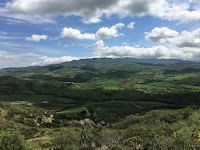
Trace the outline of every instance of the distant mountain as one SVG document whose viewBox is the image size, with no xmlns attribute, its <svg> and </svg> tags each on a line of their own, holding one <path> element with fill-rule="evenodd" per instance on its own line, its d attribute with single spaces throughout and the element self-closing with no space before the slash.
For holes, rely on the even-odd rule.
<svg viewBox="0 0 200 150">
<path fill-rule="evenodd" d="M 1 70 L 14 71 L 19 70 L 17 71 L 23 70 L 28 68 L 31 69 L 38 69 L 42 67 L 55 66 L 61 66 L 65 65 L 70 66 L 78 66 L 82 64 L 88 65 L 97 63 L 101 63 L 102 64 L 114 62 L 127 63 L 133 63 L 150 64 L 154 65 L 165 64 L 188 64 L 199 63 L 197 62 L 189 61 L 177 59 L 159 59 L 155 58 L 145 59 L 140 59 L 132 58 L 126 57 L 128 58 L 99 58 L 85 59 L 75 60 L 70 62 L 66 62 L 59 64 L 53 64 L 45 66 L 34 66 L 28 67 L 10 68 L 5 68 Z"/>
<path fill-rule="evenodd" d="M 23 80 L 41 83 L 45 83 L 44 87 L 63 85 L 63 83 L 68 83 L 72 82 L 78 85 L 76 87 L 87 88 L 101 88 L 113 90 L 114 89 L 126 89 L 143 91 L 150 92 L 153 88 L 153 91 L 162 90 L 164 89 L 164 92 L 171 90 L 171 91 L 182 90 L 187 91 L 189 87 L 192 90 L 199 90 L 199 87 L 190 87 L 199 85 L 200 77 L 199 79 L 200 71 L 200 65 L 199 63 L 175 59 L 145 59 L 123 58 L 118 58 L 114 59 L 108 58 L 94 58 L 92 59 L 87 59 L 75 60 L 70 62 L 66 62 L 59 64 L 55 64 L 44 66 L 36 66 L 21 68 L 8 68 L 0 70 L 0 76 L 5 76 L 7 81 L 13 80 L 10 76 L 18 79 Z M 149 87 L 151 90 L 147 91 Z M 187 84 L 183 86 L 182 84 Z"/>
<path fill-rule="evenodd" d="M 65 62 L 68 63 L 82 62 L 87 63 L 99 63 L 103 61 L 104 62 L 127 62 L 140 63 L 157 64 L 187 64 L 198 63 L 196 62 L 183 60 L 177 59 L 159 59 L 155 58 L 145 59 L 139 59 L 126 57 L 126 58 L 99 58 L 87 59 L 75 60 L 71 62 Z"/>
</svg>

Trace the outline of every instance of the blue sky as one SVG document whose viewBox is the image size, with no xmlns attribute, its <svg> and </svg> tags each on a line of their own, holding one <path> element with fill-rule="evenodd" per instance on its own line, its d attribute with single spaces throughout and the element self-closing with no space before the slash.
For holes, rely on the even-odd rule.
<svg viewBox="0 0 200 150">
<path fill-rule="evenodd" d="M 109 1 L 101 0 L 14 0 L 0 0 L 0 68 L 9 67 L 16 67 L 36 65 L 45 65 L 55 63 L 59 63 L 83 58 L 104 57 L 109 57 L 113 58 L 120 57 L 149 58 L 174 58 L 188 60 L 200 61 L 200 0 L 153 0 L 111 0 Z"/>
</svg>

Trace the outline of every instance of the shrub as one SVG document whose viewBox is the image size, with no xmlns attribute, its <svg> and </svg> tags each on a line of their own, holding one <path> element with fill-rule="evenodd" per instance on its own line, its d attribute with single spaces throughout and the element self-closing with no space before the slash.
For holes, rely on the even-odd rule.
<svg viewBox="0 0 200 150">
<path fill-rule="evenodd" d="M 53 143 L 54 147 L 55 150 L 66 150 L 70 149 L 74 150 L 75 149 L 79 149 L 77 148 L 79 145 L 80 135 L 79 133 L 74 131 L 75 130 L 68 128 L 70 129 L 67 129 L 61 132 L 63 133 L 55 138 Z"/>
<path fill-rule="evenodd" d="M 99 134 L 97 137 L 98 144 L 96 145 L 105 146 L 106 146 L 110 148 L 118 144 L 120 140 L 120 138 L 118 134 L 115 130 L 105 129 L 103 129 Z"/>
<path fill-rule="evenodd" d="M 25 143 L 24 136 L 23 136 L 18 132 L 14 131 L 16 132 L 8 131 L 0 131 L 0 149 L 3 150 L 28 150 L 27 146 L 23 143 Z"/>
</svg>

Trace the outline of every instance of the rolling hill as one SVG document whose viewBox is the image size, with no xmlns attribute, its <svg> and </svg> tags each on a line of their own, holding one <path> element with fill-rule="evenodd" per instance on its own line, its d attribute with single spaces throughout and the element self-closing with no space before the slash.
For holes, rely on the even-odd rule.
<svg viewBox="0 0 200 150">
<path fill-rule="evenodd" d="M 86 59 L 45 66 L 35 66 L 23 68 L 6 68 L 0 70 L 0 130 L 0 139 L 6 135 L 6 138 L 19 137 L 21 141 L 32 148 L 29 149 L 80 149 L 81 146 L 87 149 L 95 150 L 106 145 L 108 149 L 130 149 L 139 147 L 142 149 L 164 149 L 184 149 L 199 148 L 198 136 L 199 130 L 200 82 L 200 64 L 195 62 L 190 62 L 181 60 L 149 59 L 135 59 L 131 58 L 113 59 L 104 58 L 102 59 Z M 109 141 L 113 141 L 112 146 Z M 87 139 L 82 137 L 88 137 Z"/>
</svg>

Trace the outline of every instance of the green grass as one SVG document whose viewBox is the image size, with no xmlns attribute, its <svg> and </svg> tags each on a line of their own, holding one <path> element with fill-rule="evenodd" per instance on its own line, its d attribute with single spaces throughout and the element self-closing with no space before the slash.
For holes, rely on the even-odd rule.
<svg viewBox="0 0 200 150">
<path fill-rule="evenodd" d="M 57 112 L 57 114 L 75 114 L 80 113 L 85 110 L 86 110 L 86 107 L 77 107 L 79 108 L 75 108 L 67 109 L 63 111 Z"/>
<path fill-rule="evenodd" d="M 170 81 L 179 80 L 185 79 L 191 77 L 199 77 L 200 74 L 198 73 L 183 73 L 181 74 L 171 75 L 166 78 L 166 81 Z"/>
<path fill-rule="evenodd" d="M 136 112 L 139 110 L 136 107 L 132 106 L 127 103 L 125 103 L 110 101 L 112 102 L 105 102 L 95 103 L 90 105 L 94 110 L 97 116 L 104 116 L 120 114 L 132 112 Z"/>
<path fill-rule="evenodd" d="M 113 79 L 99 78 L 95 78 L 97 79 L 92 80 L 86 84 L 88 84 L 88 87 L 92 87 L 91 86 L 94 88 L 96 87 L 101 88 L 107 90 L 119 90 L 123 88 L 120 87 L 121 83 L 121 79 L 119 78 Z"/>
<path fill-rule="evenodd" d="M 155 86 L 168 88 L 173 87 L 175 87 L 175 84 L 167 82 L 161 82 L 163 81 L 159 82 L 150 82 L 146 84 L 149 85 Z"/>
<path fill-rule="evenodd" d="M 117 101 L 111 101 L 107 102 L 93 102 L 87 103 L 94 111 L 97 117 L 98 116 L 106 116 L 120 114 L 133 112 L 137 112 L 138 110 L 137 108 L 132 105 L 129 105 L 129 103 L 123 102 L 124 103 Z M 82 107 L 78 107 L 64 110 L 65 111 L 56 112 L 59 114 L 75 114 L 80 113 L 84 110 L 86 110 L 86 107 L 80 106 Z"/>
<path fill-rule="evenodd" d="M 200 86 L 195 86 L 182 84 L 180 86 L 184 88 L 185 89 L 193 91 L 200 91 Z"/>
<path fill-rule="evenodd" d="M 156 92 L 167 92 L 168 91 L 166 87 L 161 87 L 153 85 L 143 84 L 135 84 L 134 87 L 136 90 L 147 93 Z"/>
</svg>

